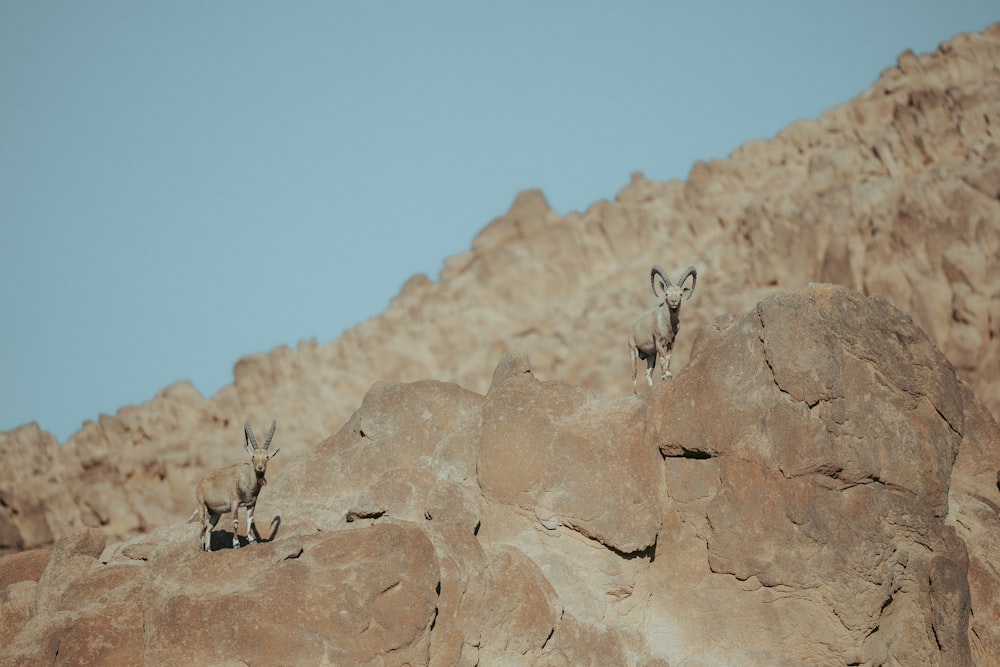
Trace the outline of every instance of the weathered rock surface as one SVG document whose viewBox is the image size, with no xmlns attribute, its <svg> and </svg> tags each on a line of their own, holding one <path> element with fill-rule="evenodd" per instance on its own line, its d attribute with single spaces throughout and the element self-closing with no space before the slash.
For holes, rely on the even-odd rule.
<svg viewBox="0 0 1000 667">
<path fill-rule="evenodd" d="M 562 382 L 538 380 L 527 358 L 510 353 L 499 363 L 485 396 L 444 381 L 378 382 L 339 432 L 292 459 L 264 490 L 256 513 L 265 542 L 233 550 L 226 530 L 219 530 L 211 553 L 201 552 L 194 524 L 175 523 L 117 543 L 90 527 L 61 538 L 50 552 L 28 551 L 0 559 L 0 665 L 64 664 L 593 665 L 991 665 L 1000 653 L 1000 575 L 1000 427 L 915 321 L 884 299 L 818 283 L 802 290 L 777 292 L 740 317 L 721 317 L 699 332 L 688 363 L 672 380 L 636 397 L 608 398 Z"/>
</svg>

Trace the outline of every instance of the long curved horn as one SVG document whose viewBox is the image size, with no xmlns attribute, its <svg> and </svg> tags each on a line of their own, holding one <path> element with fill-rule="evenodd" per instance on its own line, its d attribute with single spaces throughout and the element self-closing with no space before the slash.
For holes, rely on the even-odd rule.
<svg viewBox="0 0 1000 667">
<path fill-rule="evenodd" d="M 692 285 L 687 297 L 689 300 L 695 289 L 697 277 L 697 272 L 694 266 L 689 266 L 681 276 L 678 282 L 678 286 L 683 286 L 688 277 L 692 277 Z"/>
<path fill-rule="evenodd" d="M 664 273 L 662 268 L 658 265 L 654 265 L 651 270 L 650 277 L 651 285 L 654 296 L 660 299 L 660 295 L 657 294 L 655 276 L 659 275 L 665 286 L 670 288 L 671 284 L 670 281 Z"/>
<path fill-rule="evenodd" d="M 267 450 L 270 444 L 275 431 L 276 426 L 276 422 L 272 420 L 272 424 L 263 446 L 263 450 Z"/>
<path fill-rule="evenodd" d="M 249 421 L 247 420 L 244 425 L 245 429 L 245 436 L 246 438 L 252 446 L 254 451 L 255 450 L 259 449 L 258 445 L 251 427 Z"/>
</svg>

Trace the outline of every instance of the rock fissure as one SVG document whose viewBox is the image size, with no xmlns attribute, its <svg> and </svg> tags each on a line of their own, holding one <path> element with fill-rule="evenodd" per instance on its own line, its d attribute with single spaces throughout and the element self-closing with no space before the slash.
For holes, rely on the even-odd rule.
<svg viewBox="0 0 1000 667">
<path fill-rule="evenodd" d="M 589 542 L 601 546 L 624 560 L 643 559 L 651 561 L 655 559 L 656 541 L 645 547 L 629 550 L 621 548 L 612 542 L 588 529 L 585 525 L 572 520 L 563 519 L 560 523 L 564 526 Z"/>
</svg>

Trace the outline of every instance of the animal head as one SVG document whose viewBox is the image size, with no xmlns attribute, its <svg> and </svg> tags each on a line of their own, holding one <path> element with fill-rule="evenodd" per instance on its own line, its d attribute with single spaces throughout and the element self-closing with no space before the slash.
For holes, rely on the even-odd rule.
<svg viewBox="0 0 1000 667">
<path fill-rule="evenodd" d="M 654 265 L 651 270 L 650 279 L 653 292 L 656 297 L 660 296 L 657 292 L 657 282 L 659 282 L 665 303 L 672 310 L 676 310 L 680 307 L 682 298 L 686 294 L 690 298 L 695 288 L 697 276 L 697 272 L 694 266 L 689 266 L 681 275 L 676 285 L 672 285 L 660 266 Z M 689 288 L 684 286 L 689 276 L 693 282 Z"/>
<path fill-rule="evenodd" d="M 276 422 L 272 421 L 272 425 L 264 443 L 263 447 L 259 447 L 251 427 L 248 420 L 244 424 L 245 430 L 245 448 L 251 458 L 251 463 L 258 478 L 263 478 L 266 471 L 268 461 L 280 451 L 280 447 L 273 452 L 268 453 L 268 448 L 271 442 L 276 426 Z"/>
</svg>

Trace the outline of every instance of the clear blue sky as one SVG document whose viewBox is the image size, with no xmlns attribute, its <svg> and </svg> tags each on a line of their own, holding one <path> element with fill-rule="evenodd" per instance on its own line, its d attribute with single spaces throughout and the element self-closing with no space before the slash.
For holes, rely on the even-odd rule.
<svg viewBox="0 0 1000 667">
<path fill-rule="evenodd" d="M 685 178 L 694 160 L 724 157 L 743 142 L 771 136 L 796 119 L 811 118 L 865 90 L 906 48 L 925 53 L 960 32 L 980 31 L 1000 18 L 1000 4 L 990 1 L 593 2 L 103 2 L 0 0 L 0 431 L 35 421 L 63 441 L 88 419 L 148 400 L 173 382 L 188 378 L 208 397 L 230 381 L 238 358 L 313 337 L 323 343 L 382 311 L 408 278 L 421 271 L 436 279 L 445 257 L 466 250 L 479 229 L 507 210 L 518 190 L 539 186 L 555 210 L 563 214 L 614 196 L 637 170 L 654 179 Z"/>
</svg>

